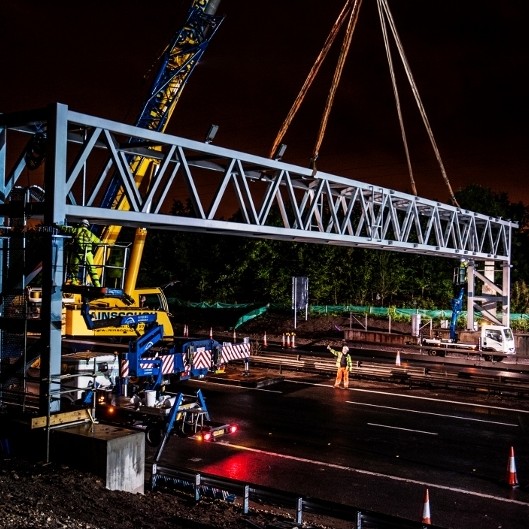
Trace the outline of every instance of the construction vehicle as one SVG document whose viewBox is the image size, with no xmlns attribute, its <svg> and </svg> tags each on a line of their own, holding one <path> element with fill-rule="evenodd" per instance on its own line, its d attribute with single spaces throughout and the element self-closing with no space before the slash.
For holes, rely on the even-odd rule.
<svg viewBox="0 0 529 529">
<path fill-rule="evenodd" d="M 162 337 L 162 326 L 153 323 L 142 336 L 131 342 L 125 351 L 111 353 L 87 351 L 63 354 L 62 361 L 60 394 L 52 397 L 61 399 L 66 410 L 81 408 L 93 410 L 92 417 L 99 422 L 115 424 L 145 431 L 147 442 L 153 446 L 159 445 L 164 434 L 190 437 L 202 441 L 214 441 L 222 436 L 236 432 L 236 425 L 211 420 L 204 396 L 200 390 L 194 395 L 170 392 L 168 388 L 176 382 L 205 377 L 211 372 L 222 370 L 225 364 L 233 358 L 244 358 L 250 355 L 250 344 L 223 344 L 211 339 L 181 341 L 170 347 L 155 347 Z M 28 395 L 38 396 L 40 377 L 40 357 L 36 357 L 27 369 L 25 390 Z"/>
<path fill-rule="evenodd" d="M 163 326 L 157 323 L 154 315 L 145 315 L 138 317 L 127 317 L 117 323 L 134 326 L 141 322 L 145 323 L 145 332 L 129 344 L 128 351 L 118 354 L 119 376 L 114 387 L 90 386 L 82 397 L 82 404 L 92 404 L 95 398 L 95 415 L 98 420 L 145 430 L 147 443 L 157 446 L 172 433 L 201 440 L 212 441 L 237 430 L 235 425 L 211 421 L 205 399 L 200 390 L 194 396 L 181 393 L 170 393 L 165 389 L 174 382 L 197 378 L 203 378 L 211 371 L 219 370 L 230 360 L 250 357 L 250 342 L 234 345 L 220 343 L 212 339 L 176 341 L 171 348 L 163 344 Z M 92 321 L 89 311 L 85 309 L 83 313 L 88 326 L 101 324 L 99 320 Z"/>
<path fill-rule="evenodd" d="M 167 298 L 163 287 L 143 287 L 135 289 L 125 303 L 122 298 L 102 297 L 91 302 L 89 308 L 92 319 L 100 321 L 103 325 L 87 326 L 83 312 L 83 302 L 80 296 L 72 290 L 72 286 L 66 284 L 63 289 L 63 302 L 61 330 L 66 342 L 72 338 L 89 338 L 102 339 L 110 337 L 114 340 L 121 338 L 128 340 L 136 335 L 135 330 L 126 325 L 116 326 L 111 324 L 115 319 L 136 316 L 140 317 L 139 331 L 143 330 L 144 322 L 140 316 L 152 315 L 163 326 L 165 339 L 171 339 L 174 335 L 174 329 L 170 318 L 171 314 Z M 26 316 L 28 320 L 40 320 L 42 297 L 42 287 L 27 286 L 26 291 L 26 299 L 20 301 L 27 306 Z"/>
<path fill-rule="evenodd" d="M 212 441 L 236 431 L 235 425 L 212 421 L 203 395 L 200 390 L 194 396 L 181 393 L 172 393 L 166 389 L 176 382 L 206 377 L 209 372 L 221 370 L 232 357 L 245 358 L 250 356 L 250 344 L 222 344 L 212 339 L 177 341 L 172 347 L 158 346 L 163 336 L 162 326 L 152 322 L 145 333 L 130 343 L 127 351 L 117 355 L 117 361 L 111 367 L 103 366 L 108 371 L 114 372 L 119 364 L 119 374 L 114 385 L 89 385 L 81 398 L 81 405 L 91 405 L 95 397 L 95 416 L 98 421 L 145 430 L 147 442 L 153 446 L 159 445 L 164 435 L 176 434 L 206 441 Z"/>
<path fill-rule="evenodd" d="M 114 345 L 115 353 L 86 351 L 63 354 L 60 381 L 60 395 L 52 396 L 73 407 L 92 408 L 94 420 L 145 430 L 148 444 L 155 446 L 172 433 L 201 440 L 212 441 L 237 430 L 235 425 L 211 421 L 204 396 L 199 390 L 195 396 L 178 393 L 170 393 L 167 389 L 177 382 L 206 377 L 212 371 L 221 371 L 228 362 L 239 359 L 247 360 L 250 355 L 250 342 L 245 342 L 238 344 L 220 343 L 212 339 L 178 339 L 170 346 L 164 341 L 163 326 L 156 321 L 156 314 L 129 315 L 108 320 L 93 319 L 89 303 L 99 296 L 127 299 L 126 294 L 119 289 L 109 289 L 102 287 L 75 286 L 76 293 L 82 296 L 83 302 L 81 312 L 84 322 L 88 328 L 101 328 L 108 325 L 130 327 L 138 336 L 127 345 Z M 38 395 L 40 375 L 40 356 L 29 365 L 26 378 L 26 391 Z M 142 333 L 138 330 L 142 323 Z"/>
<path fill-rule="evenodd" d="M 436 356 L 445 356 L 449 353 L 464 350 L 468 352 L 476 352 L 483 355 L 485 359 L 501 360 L 506 356 L 516 355 L 514 336 L 511 329 L 501 325 L 481 324 L 479 333 L 476 333 L 476 340 L 472 342 L 466 342 L 456 341 L 451 338 L 445 339 L 440 337 L 426 338 L 422 338 L 421 345 L 426 348 L 429 355 Z"/>
<path fill-rule="evenodd" d="M 439 336 L 431 338 L 422 338 L 421 345 L 427 347 L 428 354 L 435 356 L 445 356 L 449 352 L 464 350 L 468 352 L 476 351 L 487 359 L 496 360 L 502 360 L 504 356 L 516 355 L 514 336 L 512 330 L 508 327 L 492 324 L 482 324 L 474 342 L 460 342 L 457 330 L 457 321 L 462 311 L 465 289 L 464 284 L 466 280 L 466 264 L 463 260 L 459 267 L 454 274 L 454 283 L 459 292 L 452 300 L 451 304 L 452 312 L 449 328 L 449 337 L 445 339 Z M 485 354 L 490 352 L 495 354 Z"/>
<path fill-rule="evenodd" d="M 213 442 L 227 435 L 235 433 L 238 429 L 236 424 L 211 420 L 205 397 L 200 389 L 195 394 L 173 393 L 166 391 L 159 393 L 155 390 L 145 390 L 143 398 L 137 395 L 131 398 L 110 396 L 101 390 L 97 392 L 96 417 L 98 421 L 144 431 L 147 443 L 155 447 L 160 445 L 164 439 L 172 434 L 201 441 Z"/>
</svg>

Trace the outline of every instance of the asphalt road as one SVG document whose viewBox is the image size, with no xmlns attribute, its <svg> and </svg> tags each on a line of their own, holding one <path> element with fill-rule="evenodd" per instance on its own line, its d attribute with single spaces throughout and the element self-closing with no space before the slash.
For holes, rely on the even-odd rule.
<svg viewBox="0 0 529 529">
<path fill-rule="evenodd" d="M 425 488 L 429 491 L 431 517 L 434 525 L 456 529 L 475 527 L 482 529 L 526 529 L 529 516 L 529 410 L 521 404 L 499 398 L 474 398 L 437 391 L 431 392 L 385 383 L 361 383 L 355 380 L 349 389 L 333 389 L 331 378 L 319 375 L 310 376 L 299 373 L 282 373 L 283 379 L 274 378 L 275 383 L 258 387 L 249 387 L 235 377 L 230 384 L 217 384 L 213 378 L 185 382 L 185 393 L 202 388 L 213 420 L 239 423 L 239 433 L 213 444 L 200 444 L 172 436 L 163 453 L 160 463 L 280 489 L 309 497 L 324 499 L 417 521 L 421 520 Z M 517 487 L 508 485 L 507 465 L 514 462 Z M 514 449 L 514 461 L 510 458 L 510 447 Z"/>
</svg>

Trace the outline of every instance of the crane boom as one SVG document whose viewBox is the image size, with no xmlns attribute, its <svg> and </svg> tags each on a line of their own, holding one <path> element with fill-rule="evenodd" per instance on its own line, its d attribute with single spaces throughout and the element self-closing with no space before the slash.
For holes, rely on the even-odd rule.
<svg viewBox="0 0 529 529">
<path fill-rule="evenodd" d="M 174 36 L 162 55 L 160 65 L 145 103 L 136 121 L 136 126 L 160 132 L 165 130 L 187 81 L 197 65 L 208 45 L 223 21 L 223 17 L 214 15 L 221 0 L 193 0 L 186 21 Z M 131 252 L 131 261 L 127 271 L 124 290 L 130 292 L 135 289 L 146 233 L 145 228 L 137 228 Z M 156 174 L 156 168 L 151 161 L 141 156 L 130 156 L 129 165 L 137 186 L 149 186 Z M 129 209 L 129 202 L 120 179 L 116 176 L 111 181 L 102 200 L 103 207 L 125 210 Z M 116 243 L 121 230 L 121 226 L 106 226 L 100 237 L 105 244 L 111 245 Z M 103 253 L 98 252 L 95 257 L 95 262 L 102 265 Z"/>
</svg>

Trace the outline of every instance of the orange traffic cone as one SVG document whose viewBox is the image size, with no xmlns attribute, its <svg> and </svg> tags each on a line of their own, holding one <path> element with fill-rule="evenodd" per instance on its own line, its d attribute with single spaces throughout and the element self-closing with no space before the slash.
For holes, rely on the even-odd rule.
<svg viewBox="0 0 529 529">
<path fill-rule="evenodd" d="M 268 346 L 267 341 L 267 337 L 266 330 L 263 337 L 263 347 L 267 347 Z"/>
<path fill-rule="evenodd" d="M 397 352 L 396 361 L 396 366 L 400 366 L 401 364 L 400 353 L 399 349 Z"/>
<path fill-rule="evenodd" d="M 286 344 L 287 348 L 290 348 L 291 344 L 290 339 L 290 333 L 287 333 L 286 336 L 286 340 L 287 340 Z"/>
<path fill-rule="evenodd" d="M 295 333 L 292 333 L 291 344 L 291 345 L 294 349 L 296 347 L 295 340 Z"/>
<path fill-rule="evenodd" d="M 509 486 L 514 487 L 518 487 L 518 483 L 516 469 L 514 453 L 513 447 L 511 445 L 507 469 L 507 482 Z"/>
<path fill-rule="evenodd" d="M 429 503 L 429 493 L 428 488 L 425 489 L 423 505 L 422 520 L 421 518 L 422 523 L 431 524 L 430 506 Z"/>
</svg>

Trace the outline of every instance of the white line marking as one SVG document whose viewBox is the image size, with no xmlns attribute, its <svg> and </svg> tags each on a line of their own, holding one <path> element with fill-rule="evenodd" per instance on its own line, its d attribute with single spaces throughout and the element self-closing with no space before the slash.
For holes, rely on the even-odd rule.
<svg viewBox="0 0 529 529">
<path fill-rule="evenodd" d="M 455 404 L 463 406 L 474 407 L 504 411 L 512 413 L 529 414 L 529 410 L 486 405 L 472 402 L 466 402 L 435 398 L 412 395 L 407 395 L 389 392 L 355 388 L 348 387 L 348 391 L 353 391 L 361 393 L 370 393 L 411 399 L 432 401 L 434 402 Z M 322 387 L 333 388 L 333 385 L 325 384 L 321 384 L 291 379 L 285 379 L 284 381 L 300 384 L 316 386 Z"/>
<path fill-rule="evenodd" d="M 430 482 L 426 482 L 385 474 L 369 471 L 357 469 L 340 465 L 322 462 L 283 454 L 279 454 L 258 449 L 237 445 L 230 444 L 231 447 L 245 451 L 258 453 L 283 459 L 287 459 L 300 462 L 341 470 L 353 473 L 394 480 L 396 481 L 419 485 L 437 489 L 451 491 L 478 497 L 525 506 L 529 506 L 529 503 L 518 500 L 494 496 L 490 494 L 486 494 L 459 488 L 433 484 Z"/>
<path fill-rule="evenodd" d="M 515 423 L 508 423 L 497 421 L 493 421 L 481 419 L 462 416 L 443 414 L 425 411 L 394 407 L 373 404 L 353 401 L 346 401 L 347 403 L 352 404 L 368 407 L 380 408 L 385 409 L 419 414 L 426 415 L 430 415 L 439 417 L 455 419 L 460 420 L 470 421 L 507 426 L 518 427 L 519 425 Z"/>
<path fill-rule="evenodd" d="M 372 426 L 384 428 L 400 430 L 417 433 L 422 433 L 428 435 L 432 435 L 436 436 L 439 435 L 438 433 L 419 430 L 400 427 L 397 427 L 386 425 L 375 423 L 369 423 L 368 421 L 367 425 Z"/>
</svg>

